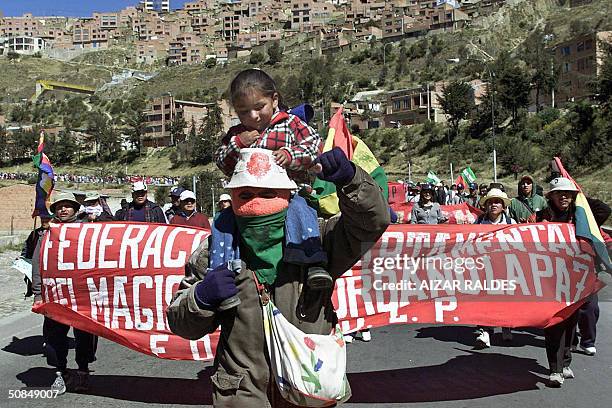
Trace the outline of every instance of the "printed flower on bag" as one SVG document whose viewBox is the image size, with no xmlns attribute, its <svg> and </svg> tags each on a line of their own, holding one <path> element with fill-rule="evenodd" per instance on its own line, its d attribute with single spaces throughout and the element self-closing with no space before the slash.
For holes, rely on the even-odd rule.
<svg viewBox="0 0 612 408">
<path fill-rule="evenodd" d="M 323 361 L 319 359 L 317 359 L 317 363 L 315 364 L 314 371 L 317 372 L 320 370 L 323 364 Z"/>
<path fill-rule="evenodd" d="M 338 338 L 336 338 L 336 342 L 341 348 L 345 346 L 345 343 L 342 337 Z"/>
<path fill-rule="evenodd" d="M 316 345 L 314 341 L 310 338 L 308 337 L 304 337 L 304 342 L 307 347 L 314 351 L 316 347 Z"/>
</svg>

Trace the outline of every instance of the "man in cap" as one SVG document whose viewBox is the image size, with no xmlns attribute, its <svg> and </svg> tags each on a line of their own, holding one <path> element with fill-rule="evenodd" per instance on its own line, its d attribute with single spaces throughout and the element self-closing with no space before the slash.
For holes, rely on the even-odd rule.
<svg viewBox="0 0 612 408">
<path fill-rule="evenodd" d="M 254 276 L 264 285 L 279 311 L 289 322 L 304 333 L 329 335 L 337 320 L 332 301 L 333 288 L 316 289 L 304 284 L 306 276 L 305 268 L 283 262 L 286 214 L 295 184 L 288 177 L 285 170 L 276 164 L 270 150 L 241 148 L 240 158 L 228 187 L 231 192 L 236 230 L 235 235 L 239 243 L 242 266 L 237 275 L 224 264 L 208 272 L 208 256 L 212 253 L 207 241 L 203 242 L 190 259 L 186 269 L 186 276 L 167 310 L 167 315 L 171 331 L 183 337 L 196 340 L 222 326 L 215 361 L 216 372 L 211 378 L 213 386 L 213 406 L 235 407 L 292 406 L 281 398 L 266 350 L 261 304 Z M 328 272 L 335 280 L 346 271 L 378 240 L 389 224 L 387 204 L 376 183 L 367 172 L 348 160 L 340 148 L 335 148 L 323 154 L 315 161 L 319 179 L 335 183 L 341 214 L 320 223 L 322 244 L 329 258 Z M 241 302 L 237 307 L 223 312 L 218 308 L 221 302 L 237 295 Z M 232 245 L 225 239 L 223 249 Z"/>
<path fill-rule="evenodd" d="M 84 222 L 100 222 L 113 221 L 113 216 L 104 209 L 101 203 L 101 197 L 99 193 L 94 191 L 91 191 L 86 193 L 83 206 L 85 210 L 79 215 L 79 219 Z"/>
<path fill-rule="evenodd" d="M 518 195 L 510 201 L 509 212 L 511 217 L 520 223 L 535 222 L 537 212 L 546 208 L 548 205 L 544 198 L 536 193 L 536 185 L 532 176 L 528 175 L 523 175 L 519 180 L 517 191 L 518 191 Z"/>
<path fill-rule="evenodd" d="M 118 221 L 146 222 L 151 223 L 167 223 L 167 221 L 164 213 L 160 206 L 153 202 L 147 199 L 147 185 L 142 181 L 137 181 L 133 183 L 132 190 L 132 202 L 128 204 L 127 208 L 118 210 L 114 218 Z"/>
<path fill-rule="evenodd" d="M 180 211 L 180 199 L 181 193 L 185 191 L 184 187 L 176 186 L 171 189 L 169 195 L 171 202 L 171 206 L 165 213 L 167 220 L 170 222 L 174 216 Z"/>
<path fill-rule="evenodd" d="M 468 194 L 466 198 L 466 202 L 473 207 L 478 208 L 479 203 L 480 199 L 478 196 L 478 186 L 477 184 L 472 182 L 468 184 L 469 190 Z"/>
<path fill-rule="evenodd" d="M 210 231 L 210 224 L 206 215 L 201 213 L 196 210 L 196 196 L 191 190 L 184 190 L 179 197 L 180 204 L 178 213 L 176 213 L 170 222 L 171 224 L 191 226 L 209 229 Z"/>
<path fill-rule="evenodd" d="M 62 395 L 68 387 L 75 391 L 87 391 L 89 387 L 89 363 L 95 361 L 95 354 L 97 343 L 97 336 L 75 328 L 73 329 L 75 341 L 76 362 L 78 366 L 77 371 L 73 373 L 67 370 L 67 358 L 69 346 L 68 337 L 70 326 L 55 321 L 45 316 L 43 326 L 43 331 L 47 342 L 55 351 L 57 358 L 57 377 L 51 387 Z M 69 223 L 80 222 L 77 217 L 77 212 L 81 205 L 72 193 L 61 193 L 56 195 L 50 206 L 50 210 L 55 216 L 51 222 L 58 223 Z M 42 239 L 39 239 L 32 260 L 32 273 L 34 304 L 42 302 L 42 284 L 39 260 Z"/>
</svg>

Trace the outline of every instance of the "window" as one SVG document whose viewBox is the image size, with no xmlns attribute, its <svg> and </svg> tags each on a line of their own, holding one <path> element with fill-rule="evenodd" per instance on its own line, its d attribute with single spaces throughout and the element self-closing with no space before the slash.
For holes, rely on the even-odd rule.
<svg viewBox="0 0 612 408">
<path fill-rule="evenodd" d="M 571 63 L 566 62 L 563 67 L 563 72 L 570 72 L 571 70 Z"/>
<path fill-rule="evenodd" d="M 410 103 L 409 98 L 405 98 L 403 101 L 403 108 L 405 109 L 409 109 L 410 107 Z"/>
<path fill-rule="evenodd" d="M 395 101 L 394 101 L 393 105 L 393 109 L 396 110 L 400 110 L 401 102 L 402 101 L 397 100 Z"/>
<path fill-rule="evenodd" d="M 561 49 L 561 54 L 565 56 L 567 56 L 571 54 L 570 46 L 566 46 L 562 48 Z"/>
<path fill-rule="evenodd" d="M 585 43 L 581 41 L 582 42 L 578 42 L 577 47 L 577 52 L 581 52 L 584 51 L 585 47 Z"/>
</svg>

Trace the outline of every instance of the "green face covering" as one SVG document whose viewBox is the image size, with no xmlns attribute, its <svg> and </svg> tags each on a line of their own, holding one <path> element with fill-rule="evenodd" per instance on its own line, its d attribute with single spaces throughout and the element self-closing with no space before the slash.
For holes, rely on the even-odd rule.
<svg viewBox="0 0 612 408">
<path fill-rule="evenodd" d="M 241 247 L 240 245 L 241 256 L 249 268 L 254 270 L 260 282 L 270 284 L 274 282 L 278 273 L 282 267 L 283 249 L 284 228 L 287 210 L 286 209 L 278 213 L 269 215 L 248 217 L 242 216 L 237 216 L 236 219 L 241 238 Z"/>
</svg>

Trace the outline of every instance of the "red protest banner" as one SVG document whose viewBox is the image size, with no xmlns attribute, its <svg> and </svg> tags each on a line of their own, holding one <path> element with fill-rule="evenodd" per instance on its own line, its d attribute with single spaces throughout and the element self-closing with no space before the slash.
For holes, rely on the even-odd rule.
<svg viewBox="0 0 612 408">
<path fill-rule="evenodd" d="M 602 286 L 593 273 L 593 256 L 590 246 L 583 246 L 576 240 L 573 224 L 548 223 L 511 225 L 393 225 L 355 267 L 337 280 L 333 299 L 343 331 L 401 323 L 459 324 L 513 327 L 544 327 L 557 323 L 578 306 L 581 301 Z M 58 321 L 99 335 L 143 353 L 168 359 L 209 360 L 213 358 L 219 332 L 196 341 L 188 341 L 170 333 L 164 312 L 184 274 L 184 265 L 189 255 L 210 232 L 203 230 L 167 225 L 127 223 L 88 223 L 84 224 L 53 224 L 44 239 L 40 258 L 44 303 L 32 309 Z"/>
<path fill-rule="evenodd" d="M 454 205 L 442 205 L 441 208 L 442 213 L 448 218 L 448 224 L 472 224 L 482 212 L 481 210 L 465 203 Z M 403 202 L 401 203 L 395 203 L 390 206 L 394 210 L 398 217 L 398 223 L 410 223 L 411 214 L 414 203 Z"/>
<path fill-rule="evenodd" d="M 40 260 L 42 283 L 43 304 L 32 310 L 61 322 L 98 335 L 143 353 L 170 359 L 211 360 L 214 356 L 218 335 L 207 336 L 197 341 L 188 341 L 170 333 L 165 314 L 165 310 L 184 275 L 184 268 L 189 256 L 210 233 L 206 230 L 167 225 L 128 223 L 84 223 L 80 224 L 52 224 L 43 241 Z"/>
</svg>

